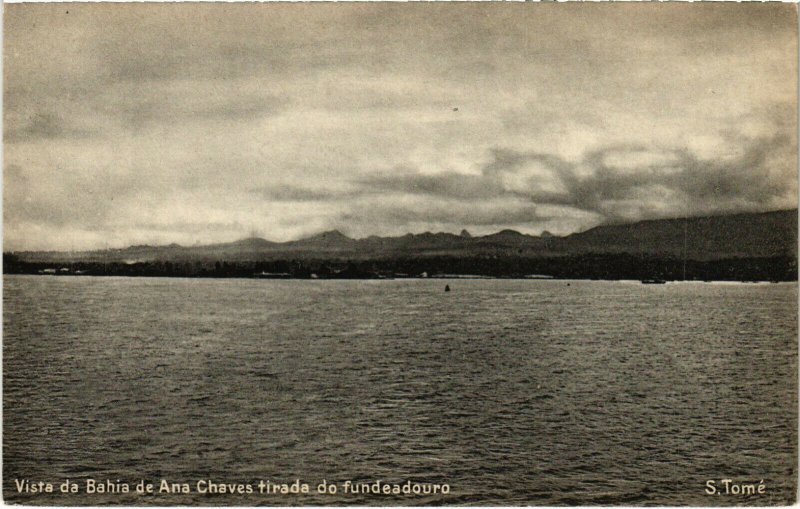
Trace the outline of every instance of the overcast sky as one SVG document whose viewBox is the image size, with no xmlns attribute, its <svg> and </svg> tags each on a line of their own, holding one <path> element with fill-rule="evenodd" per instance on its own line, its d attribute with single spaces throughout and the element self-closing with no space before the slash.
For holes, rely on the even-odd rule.
<svg viewBox="0 0 800 509">
<path fill-rule="evenodd" d="M 789 4 L 493 4 L 9 4 L 4 6 L 4 249 L 77 249 L 147 243 L 205 243 L 236 240 L 254 233 L 272 240 L 288 240 L 335 228 L 353 237 L 467 229 L 474 235 L 510 228 L 536 235 L 545 229 L 561 235 L 607 222 L 797 207 L 796 132 L 796 7 Z"/>
</svg>

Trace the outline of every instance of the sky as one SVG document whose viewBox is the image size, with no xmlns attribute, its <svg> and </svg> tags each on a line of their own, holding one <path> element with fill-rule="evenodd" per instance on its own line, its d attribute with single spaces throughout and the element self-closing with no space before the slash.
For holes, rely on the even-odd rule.
<svg viewBox="0 0 800 509">
<path fill-rule="evenodd" d="M 8 4 L 4 6 L 3 144 L 3 250 L 73 250 L 175 242 L 185 245 L 232 241 L 253 235 L 284 242 L 335 228 L 354 238 L 438 231 L 482 235 L 508 228 L 535 235 L 545 230 L 561 236 L 605 223 L 783 209 L 797 207 L 797 10 L 793 4 L 396 3 L 190 4 L 89 4 Z"/>
</svg>

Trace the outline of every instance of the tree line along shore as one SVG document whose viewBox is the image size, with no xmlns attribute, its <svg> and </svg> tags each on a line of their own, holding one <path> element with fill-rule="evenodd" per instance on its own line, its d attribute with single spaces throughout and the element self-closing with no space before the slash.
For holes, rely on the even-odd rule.
<svg viewBox="0 0 800 509">
<path fill-rule="evenodd" d="M 13 254 L 5 253 L 3 257 L 3 274 L 29 274 L 59 276 L 113 276 L 146 277 L 304 279 L 363 279 L 461 277 L 627 280 L 702 281 L 798 281 L 797 258 L 792 256 L 758 257 L 742 257 L 713 260 L 686 260 L 642 255 L 620 254 L 604 254 L 538 258 L 512 257 L 415 257 L 374 260 L 321 259 L 315 260 L 226 261 L 222 260 L 109 262 L 87 261 L 65 262 L 60 263 L 23 261 Z"/>
</svg>

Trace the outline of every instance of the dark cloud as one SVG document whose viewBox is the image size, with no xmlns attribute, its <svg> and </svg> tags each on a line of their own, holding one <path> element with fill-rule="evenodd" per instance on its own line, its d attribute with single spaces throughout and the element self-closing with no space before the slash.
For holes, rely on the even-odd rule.
<svg viewBox="0 0 800 509">
<path fill-rule="evenodd" d="M 481 169 L 481 175 L 467 175 L 450 172 L 431 175 L 412 173 L 371 177 L 361 182 L 371 191 L 398 192 L 414 195 L 426 195 L 448 200 L 524 199 L 535 205 L 567 206 L 578 210 L 596 213 L 610 222 L 623 220 L 650 219 L 714 211 L 733 212 L 765 210 L 782 206 L 796 184 L 792 174 L 773 174 L 767 160 L 771 154 L 790 151 L 793 144 L 785 135 L 753 139 L 743 142 L 740 155 L 722 160 L 702 159 L 685 149 L 668 149 L 631 145 L 616 145 L 590 151 L 578 162 L 570 162 L 554 154 L 493 149 L 493 159 Z M 523 181 L 526 187 L 515 186 L 510 188 L 504 184 L 504 177 L 524 174 L 526 165 L 536 163 L 550 170 L 551 179 L 564 191 L 544 191 L 539 188 L 535 176 Z M 609 162 L 610 156 L 642 158 L 642 162 L 620 167 Z M 653 197 L 652 190 L 663 196 L 665 203 Z M 515 216 L 508 222 L 519 222 L 523 217 Z M 409 217 L 416 217 L 415 213 L 409 212 Z"/>
<path fill-rule="evenodd" d="M 701 213 L 739 212 L 766 210 L 782 206 L 787 196 L 795 193 L 796 182 L 791 174 L 773 175 L 767 162 L 770 154 L 783 151 L 792 146 L 791 140 L 782 135 L 769 138 L 750 139 L 740 147 L 741 154 L 720 160 L 702 159 L 685 149 L 659 151 L 672 156 L 671 161 L 646 164 L 623 171 L 607 164 L 608 154 L 623 152 L 640 153 L 648 149 L 641 147 L 616 147 L 588 153 L 584 161 L 594 171 L 590 176 L 579 177 L 573 172 L 566 175 L 565 183 L 569 191 L 570 205 L 580 209 L 598 212 L 609 221 L 671 217 Z M 665 203 L 652 198 L 640 198 L 636 192 L 658 190 L 664 197 Z M 626 200 L 638 202 L 632 211 L 618 205 Z"/>
<path fill-rule="evenodd" d="M 465 200 L 477 200 L 501 196 L 504 192 L 498 181 L 483 175 L 469 175 L 453 173 L 446 173 L 434 175 L 425 175 L 414 172 L 407 172 L 399 175 L 371 176 L 359 182 L 366 190 L 381 193 L 389 193 L 398 192 L 411 194 L 426 195 Z"/>
<path fill-rule="evenodd" d="M 450 231 L 457 231 L 462 228 L 476 226 L 525 225 L 535 225 L 551 219 L 551 217 L 539 214 L 535 205 L 521 202 L 509 202 L 487 206 L 482 206 L 465 202 L 441 201 L 437 203 L 425 202 L 418 203 L 414 206 L 404 206 L 390 201 L 382 207 L 376 207 L 372 204 L 356 205 L 353 209 L 338 215 L 333 224 L 346 228 L 354 225 L 363 227 L 376 221 L 408 231 L 409 225 L 418 228 L 418 224 L 433 224 Z"/>
<path fill-rule="evenodd" d="M 124 125 L 137 129 L 167 122 L 182 121 L 223 120 L 250 121 L 277 114 L 282 107 L 282 101 L 276 97 L 240 96 L 232 96 L 221 101 L 213 97 L 208 98 L 208 102 L 187 101 L 185 97 L 177 97 L 172 101 L 166 101 L 163 95 L 136 92 L 109 103 L 104 112 L 108 117 L 120 122 Z"/>
<path fill-rule="evenodd" d="M 87 138 L 91 133 L 90 131 L 78 128 L 72 126 L 57 114 L 46 112 L 39 112 L 28 118 L 11 124 L 7 122 L 4 129 L 4 140 L 7 142 L 27 142 L 39 140 L 48 140 L 64 138 Z"/>
<path fill-rule="evenodd" d="M 326 201 L 337 200 L 358 195 L 358 191 L 352 190 L 315 189 L 287 184 L 275 183 L 270 186 L 266 186 L 250 189 L 250 192 L 266 200 L 281 202 L 293 202 Z"/>
</svg>

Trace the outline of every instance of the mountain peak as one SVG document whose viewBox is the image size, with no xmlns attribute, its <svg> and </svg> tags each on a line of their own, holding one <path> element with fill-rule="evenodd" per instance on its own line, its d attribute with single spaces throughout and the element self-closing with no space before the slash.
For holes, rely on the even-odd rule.
<svg viewBox="0 0 800 509">
<path fill-rule="evenodd" d="M 311 237 L 312 238 L 327 239 L 332 240 L 337 239 L 348 240 L 352 240 L 338 230 L 334 229 L 335 230 L 326 231 Z"/>
<path fill-rule="evenodd" d="M 270 246 L 274 244 L 274 243 L 262 238 L 256 237 L 249 237 L 232 243 L 233 245 L 251 247 Z"/>
<path fill-rule="evenodd" d="M 507 229 L 505 229 L 492 235 L 494 236 L 510 236 L 519 237 L 523 236 L 523 234 L 515 230 Z"/>
<path fill-rule="evenodd" d="M 460 232 L 460 237 L 465 238 L 472 238 L 472 236 L 466 229 L 462 229 L 461 234 Z"/>
<path fill-rule="evenodd" d="M 350 242 L 353 240 L 337 230 L 330 230 L 309 237 L 296 242 L 305 243 L 311 242 L 312 243 L 333 244 Z"/>
</svg>

